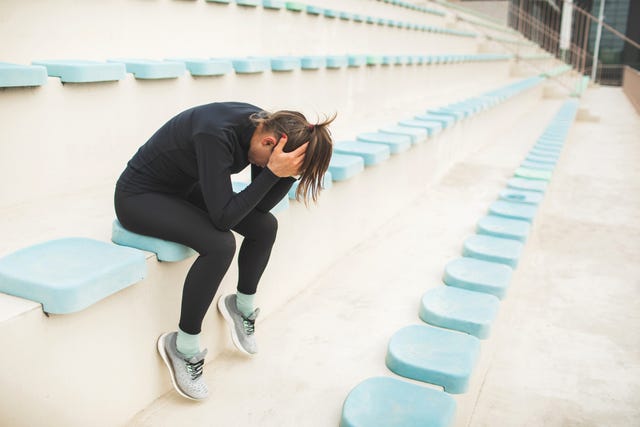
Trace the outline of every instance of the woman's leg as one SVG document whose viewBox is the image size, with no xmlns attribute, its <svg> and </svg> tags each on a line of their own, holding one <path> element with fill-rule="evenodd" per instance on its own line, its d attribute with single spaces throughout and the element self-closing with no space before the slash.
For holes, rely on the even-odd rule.
<svg viewBox="0 0 640 427">
<path fill-rule="evenodd" d="M 253 210 L 233 229 L 244 237 L 238 256 L 238 291 L 244 294 L 251 295 L 255 294 L 261 277 L 267 265 L 276 238 L 278 225 L 277 220 L 271 213 L 265 213 Z"/>
<path fill-rule="evenodd" d="M 200 255 L 193 264 L 186 277 L 183 290 L 179 328 L 188 334 L 196 335 L 200 333 L 202 322 L 221 281 L 228 269 L 235 253 L 235 240 L 232 233 L 218 230 L 214 227 L 205 211 L 183 199 L 176 196 L 158 193 L 147 193 L 138 195 L 117 196 L 115 202 L 117 216 L 122 225 L 130 231 L 183 244 L 197 251 Z"/>
</svg>

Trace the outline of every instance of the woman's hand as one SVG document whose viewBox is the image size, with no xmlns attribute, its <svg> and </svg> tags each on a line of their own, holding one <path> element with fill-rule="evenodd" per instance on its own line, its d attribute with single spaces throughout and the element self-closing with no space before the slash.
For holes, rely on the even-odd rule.
<svg viewBox="0 0 640 427">
<path fill-rule="evenodd" d="M 281 138 L 276 145 L 269 159 L 267 166 L 272 173 L 279 177 L 288 177 L 300 174 L 300 169 L 304 160 L 306 149 L 307 151 L 308 142 L 302 145 L 292 152 L 286 153 L 283 151 L 287 141 L 287 136 L 283 134 Z"/>
</svg>

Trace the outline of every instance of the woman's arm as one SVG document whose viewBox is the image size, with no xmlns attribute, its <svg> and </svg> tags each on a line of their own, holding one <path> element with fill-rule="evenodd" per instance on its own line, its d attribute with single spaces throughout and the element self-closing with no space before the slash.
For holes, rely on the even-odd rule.
<svg viewBox="0 0 640 427">
<path fill-rule="evenodd" d="M 196 153 L 199 173 L 199 179 L 204 200 L 211 219 L 215 227 L 221 230 L 229 230 L 242 220 L 269 192 L 278 182 L 279 178 L 266 167 L 241 193 L 234 194 L 232 189 L 230 168 L 233 163 L 232 142 L 221 136 L 215 136 L 207 134 L 197 134 L 194 138 L 194 145 Z"/>
</svg>

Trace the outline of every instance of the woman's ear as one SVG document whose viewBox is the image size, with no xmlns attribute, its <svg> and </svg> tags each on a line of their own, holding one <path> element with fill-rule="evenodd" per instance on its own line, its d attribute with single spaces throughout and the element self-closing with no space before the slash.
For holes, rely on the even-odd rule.
<svg viewBox="0 0 640 427">
<path fill-rule="evenodd" d="M 277 144 L 277 140 L 272 136 L 265 136 L 267 137 L 263 137 L 261 141 L 262 145 L 269 147 L 273 147 Z"/>
</svg>

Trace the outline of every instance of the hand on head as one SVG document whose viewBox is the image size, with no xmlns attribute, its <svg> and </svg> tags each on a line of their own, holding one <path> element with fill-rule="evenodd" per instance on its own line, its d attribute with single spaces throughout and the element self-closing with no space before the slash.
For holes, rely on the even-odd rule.
<svg viewBox="0 0 640 427">
<path fill-rule="evenodd" d="M 288 153 L 284 152 L 284 147 L 287 142 L 287 137 L 284 133 L 276 145 L 269 159 L 267 166 L 277 177 L 288 177 L 300 174 L 300 169 L 303 163 L 308 144 L 308 142 L 302 145 L 295 150 Z"/>
</svg>

